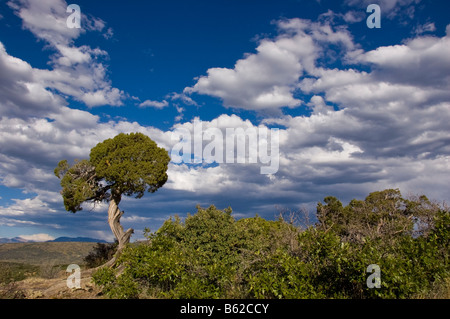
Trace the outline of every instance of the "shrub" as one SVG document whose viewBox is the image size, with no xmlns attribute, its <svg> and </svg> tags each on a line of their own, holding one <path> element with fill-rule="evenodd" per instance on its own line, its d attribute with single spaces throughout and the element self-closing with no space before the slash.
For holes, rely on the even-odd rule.
<svg viewBox="0 0 450 319">
<path fill-rule="evenodd" d="M 131 278 L 127 274 L 123 274 L 117 277 L 115 272 L 112 269 L 105 267 L 98 269 L 92 276 L 92 281 L 97 285 L 102 287 L 102 292 L 105 293 L 108 297 L 118 299 L 124 299 L 137 298 L 139 292 L 137 288 L 137 283 Z"/>
<path fill-rule="evenodd" d="M 94 268 L 99 266 L 105 263 L 111 259 L 114 255 L 117 249 L 118 244 L 117 240 L 113 243 L 97 243 L 89 254 L 83 258 L 83 260 L 88 268 Z"/>
<path fill-rule="evenodd" d="M 159 297 L 166 298 L 410 298 L 416 296 L 427 296 L 431 290 L 444 291 L 450 275 L 450 268 L 448 263 L 450 224 L 449 212 L 432 204 L 424 197 L 411 200 L 403 199 L 397 189 L 371 193 L 364 201 L 353 200 L 345 208 L 335 197 L 327 197 L 324 204 L 318 203 L 318 224 L 304 229 L 300 229 L 282 219 L 269 221 L 257 216 L 235 221 L 231 214 L 231 209 L 219 210 L 212 206 L 206 209 L 197 206 L 197 214 L 189 215 L 183 223 L 179 217 L 168 219 L 157 232 L 147 234 L 147 242 L 128 246 L 119 259 L 117 269 L 102 269 L 94 274 L 94 280 L 108 296 L 115 298 Z M 381 270 L 381 288 L 369 288 L 366 283 L 368 277 L 367 266 L 377 264 Z"/>
</svg>

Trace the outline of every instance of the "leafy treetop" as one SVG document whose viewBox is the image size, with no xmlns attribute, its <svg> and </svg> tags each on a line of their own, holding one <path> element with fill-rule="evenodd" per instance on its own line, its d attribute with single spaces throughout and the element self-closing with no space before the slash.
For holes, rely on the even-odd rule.
<svg viewBox="0 0 450 319">
<path fill-rule="evenodd" d="M 146 191 L 153 193 L 165 184 L 168 177 L 166 172 L 170 158 L 166 150 L 157 146 L 157 144 L 147 136 L 141 133 L 133 133 L 127 134 L 121 133 L 114 138 L 105 140 L 91 149 L 89 160 L 77 161 L 71 168 L 66 160 L 60 161 L 54 171 L 55 175 L 61 179 L 62 193 L 66 210 L 74 213 L 82 209 L 81 204 L 86 201 L 109 201 L 114 198 L 119 203 L 122 194 L 128 196 L 142 197 Z"/>
</svg>

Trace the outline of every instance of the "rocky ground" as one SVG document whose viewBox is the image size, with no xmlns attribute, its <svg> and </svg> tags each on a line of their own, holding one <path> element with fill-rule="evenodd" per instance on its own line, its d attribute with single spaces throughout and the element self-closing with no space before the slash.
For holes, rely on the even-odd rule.
<svg viewBox="0 0 450 319">
<path fill-rule="evenodd" d="M 67 283 L 68 274 L 61 274 L 58 278 L 48 279 L 37 277 L 31 277 L 2 287 L 4 297 L 7 298 L 43 299 L 101 299 L 103 297 L 99 289 L 92 283 L 90 274 L 82 275 L 80 284 L 80 288 L 68 288 Z"/>
</svg>

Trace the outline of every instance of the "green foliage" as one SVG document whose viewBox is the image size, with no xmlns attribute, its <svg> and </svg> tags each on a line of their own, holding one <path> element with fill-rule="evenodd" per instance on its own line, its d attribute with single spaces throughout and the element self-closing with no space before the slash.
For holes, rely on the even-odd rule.
<svg viewBox="0 0 450 319">
<path fill-rule="evenodd" d="M 93 282 L 98 285 L 103 287 L 103 292 L 111 298 L 120 299 L 127 299 L 136 298 L 138 295 L 137 283 L 130 278 L 126 275 L 122 275 L 117 277 L 112 269 L 104 267 L 94 273 L 92 277 Z"/>
<path fill-rule="evenodd" d="M 231 209 L 219 210 L 212 206 L 206 209 L 199 208 L 196 214 L 188 216 L 183 223 L 178 217 L 166 221 L 158 231 L 148 235 L 148 243 L 128 247 L 122 254 L 119 261 L 126 269 L 119 277 L 132 278 L 134 282 L 139 284 L 140 294 L 166 298 L 239 298 L 257 295 L 250 288 L 248 284 L 247 275 L 253 272 L 260 272 L 253 266 L 262 258 L 268 258 L 277 247 L 286 246 L 283 241 L 271 242 L 276 238 L 289 237 L 282 234 L 294 231 L 298 232 L 293 227 L 281 221 L 267 221 L 257 217 L 236 222 L 231 215 Z M 107 284 L 106 293 L 112 297 L 114 289 L 121 289 L 116 282 L 112 286 L 106 282 L 98 281 L 100 285 Z"/>
<path fill-rule="evenodd" d="M 134 195 L 138 198 L 142 197 L 145 191 L 154 192 L 159 188 L 163 186 L 168 177 L 166 173 L 170 159 L 166 150 L 158 147 L 156 143 L 144 134 L 140 133 L 134 133 L 126 134 L 122 133 L 111 139 L 108 139 L 98 144 L 91 150 L 90 157 L 90 162 L 95 168 L 97 178 L 103 179 L 110 185 L 121 193 L 129 196 Z"/>
<path fill-rule="evenodd" d="M 108 139 L 96 145 L 91 151 L 89 160 L 76 161 L 71 167 L 66 160 L 60 161 L 54 171 L 55 175 L 61 179 L 62 194 L 66 210 L 74 213 L 82 209 L 81 204 L 87 201 L 110 201 L 112 191 L 120 198 L 122 194 L 139 198 L 147 191 L 152 193 L 164 185 L 168 177 L 166 172 L 170 158 L 166 150 L 158 147 L 156 143 L 142 133 L 134 133 L 126 134 L 122 133 L 111 139 Z"/>
<path fill-rule="evenodd" d="M 58 164 L 57 168 L 55 168 L 54 172 L 57 177 L 61 179 L 61 185 L 62 189 L 61 192 L 66 210 L 74 213 L 82 209 L 81 204 L 89 199 L 94 198 L 100 188 L 99 181 L 95 175 L 95 168 L 86 160 L 78 161 L 72 166 L 70 168 L 66 160 L 62 160 Z"/>
<path fill-rule="evenodd" d="M 414 236 L 423 235 L 425 230 L 432 228 L 434 214 L 440 209 L 438 205 L 431 203 L 424 195 L 412 200 L 404 199 L 398 189 L 386 189 L 388 190 L 374 192 L 368 195 L 364 201 L 354 199 L 345 208 L 336 197 L 327 197 L 324 199 L 325 205 L 319 202 L 317 206 L 318 228 L 324 230 L 332 229 L 337 234 L 345 241 L 361 242 L 368 239 L 383 238 L 386 242 L 390 242 L 403 235 L 410 235 Z"/>
<path fill-rule="evenodd" d="M 206 209 L 197 206 L 197 213 L 189 216 L 183 221 L 177 217 L 167 220 L 156 233 L 147 233 L 148 241 L 127 247 L 121 256 L 117 270 L 103 269 L 94 275 L 95 282 L 103 287 L 103 291 L 112 298 L 129 298 L 146 297 L 169 298 L 405 298 L 430 295 L 433 287 L 445 287 L 450 277 L 450 270 L 448 262 L 450 225 L 449 211 L 429 202 L 426 197 L 404 200 L 398 190 L 387 190 L 370 194 L 364 201 L 353 200 L 345 208 L 336 197 L 328 197 L 318 205 L 318 224 L 305 229 L 298 228 L 282 220 L 269 221 L 257 216 L 236 221 L 231 214 L 231 209 L 219 210 L 212 206 Z M 368 277 L 367 266 L 377 264 L 381 270 L 381 288 L 369 288 L 366 283 Z"/>
</svg>

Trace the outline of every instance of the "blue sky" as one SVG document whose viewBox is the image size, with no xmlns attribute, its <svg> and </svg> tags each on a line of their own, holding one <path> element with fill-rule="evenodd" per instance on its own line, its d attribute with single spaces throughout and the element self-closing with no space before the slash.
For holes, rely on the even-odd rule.
<svg viewBox="0 0 450 319">
<path fill-rule="evenodd" d="M 450 177 L 450 25 L 448 1 L 416 0 L 272 1 L 75 1 L 81 10 L 81 28 L 69 29 L 66 23 L 68 3 L 62 0 L 1 0 L 0 6 L 0 237 L 23 237 L 41 240 L 62 236 L 87 236 L 111 240 L 112 236 L 107 224 L 105 205 L 89 206 L 74 215 L 65 211 L 59 193 L 59 182 L 52 172 L 59 160 L 88 158 L 90 149 L 98 143 L 121 132 L 143 132 L 170 152 L 176 143 L 171 136 L 176 127 L 192 131 L 195 119 L 203 121 L 204 126 L 221 129 L 264 127 L 279 128 L 279 170 L 273 175 L 260 174 L 260 164 L 223 163 L 211 165 L 169 164 L 169 180 L 163 188 L 140 199 L 126 198 L 122 202 L 124 228 L 135 227 L 134 239 L 141 238 L 144 226 L 155 230 L 170 216 L 194 213 L 196 205 L 215 205 L 219 208 L 232 207 L 236 218 L 260 215 L 271 219 L 282 209 L 314 209 L 315 204 L 328 195 L 338 196 L 344 203 L 354 198 L 363 198 L 370 192 L 387 188 L 399 188 L 405 195 L 422 194 L 439 201 L 449 201 L 448 184 Z M 368 28 L 366 7 L 373 2 L 381 7 L 381 28 Z"/>
</svg>

